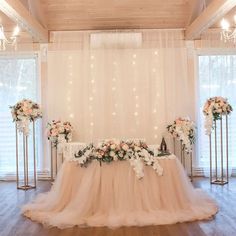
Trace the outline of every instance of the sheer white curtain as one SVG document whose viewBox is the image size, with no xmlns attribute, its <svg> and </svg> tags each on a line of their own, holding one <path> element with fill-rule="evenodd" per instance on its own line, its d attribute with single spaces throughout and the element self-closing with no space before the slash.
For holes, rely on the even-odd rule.
<svg viewBox="0 0 236 236">
<path fill-rule="evenodd" d="M 205 135 L 204 124 L 204 117 L 202 111 L 203 106 L 205 102 L 209 97 L 216 96 L 222 96 L 228 98 L 229 103 L 233 106 L 234 111 L 232 113 L 229 117 L 229 156 L 230 164 L 234 169 L 236 166 L 236 162 L 234 162 L 234 156 L 236 152 L 236 146 L 234 145 L 236 138 L 236 114 L 235 110 L 236 98 L 236 55 L 203 55 L 198 57 L 199 63 L 199 89 L 198 121 L 198 159 L 200 167 L 209 167 L 209 138 Z"/>
<path fill-rule="evenodd" d="M 38 68 L 37 56 L 32 54 L 28 55 L 0 55 L 0 105 L 0 152 L 0 179 L 15 179 L 16 166 L 15 159 L 16 161 L 15 146 L 15 126 L 12 119 L 9 106 L 14 104 L 18 101 L 24 98 L 31 99 L 39 102 L 39 87 L 40 89 L 39 83 Z M 41 153 L 41 129 L 40 124 L 38 124 L 36 134 L 37 146 L 38 153 L 37 151 L 38 166 L 40 166 L 42 156 Z M 29 146 L 31 146 L 33 140 L 29 139 Z M 29 152 L 31 155 L 32 151 L 30 148 Z M 21 152 L 22 145 L 19 146 Z M 21 158 L 20 165 L 23 161 Z"/>
<path fill-rule="evenodd" d="M 145 138 L 149 144 L 159 144 L 162 136 L 165 132 L 166 125 L 178 116 L 189 116 L 193 118 L 194 114 L 190 114 L 193 104 L 193 92 L 192 83 L 187 74 L 187 54 L 182 31 L 171 31 L 145 30 L 147 31 L 99 32 L 55 32 L 52 36 L 52 44 L 49 45 L 48 58 L 47 103 L 48 120 L 60 118 L 66 120 L 70 120 L 75 128 L 73 140 L 89 142 L 107 138 Z"/>
</svg>

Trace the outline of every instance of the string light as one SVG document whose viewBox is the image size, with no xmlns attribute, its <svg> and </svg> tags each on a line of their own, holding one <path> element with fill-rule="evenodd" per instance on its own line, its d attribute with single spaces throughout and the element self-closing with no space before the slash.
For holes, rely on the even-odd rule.
<svg viewBox="0 0 236 236">
<path fill-rule="evenodd" d="M 68 58 L 68 82 L 67 99 L 66 97 L 67 101 L 67 107 L 69 118 L 73 119 L 74 118 L 74 114 L 73 113 L 69 113 L 71 110 L 71 86 L 73 83 L 73 68 L 72 70 L 73 66 L 72 61 L 73 57 L 70 55 L 66 58 Z"/>
<path fill-rule="evenodd" d="M 91 86 L 89 90 L 90 92 L 89 100 L 90 104 L 89 106 L 90 118 L 90 127 L 91 125 L 90 132 L 90 138 L 93 139 L 93 129 L 94 123 L 93 119 L 94 115 L 93 108 L 93 103 L 94 99 L 93 94 L 95 94 L 96 90 L 95 91 L 94 85 L 96 81 L 95 80 L 95 71 L 93 70 L 95 66 L 95 56 L 93 55 L 90 56 L 91 61 L 90 68 L 91 68 L 91 72 L 90 76 L 91 80 L 90 79 L 91 85 Z"/>
</svg>

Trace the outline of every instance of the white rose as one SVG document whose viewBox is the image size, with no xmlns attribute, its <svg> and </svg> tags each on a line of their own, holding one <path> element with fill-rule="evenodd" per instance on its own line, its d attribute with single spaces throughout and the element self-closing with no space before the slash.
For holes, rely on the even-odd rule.
<svg viewBox="0 0 236 236">
<path fill-rule="evenodd" d="M 115 152 L 114 151 L 110 151 L 109 155 L 112 157 L 116 156 L 115 155 Z"/>
<path fill-rule="evenodd" d="M 119 154 L 119 157 L 123 157 L 124 156 L 123 153 L 119 152 L 118 156 Z"/>
</svg>

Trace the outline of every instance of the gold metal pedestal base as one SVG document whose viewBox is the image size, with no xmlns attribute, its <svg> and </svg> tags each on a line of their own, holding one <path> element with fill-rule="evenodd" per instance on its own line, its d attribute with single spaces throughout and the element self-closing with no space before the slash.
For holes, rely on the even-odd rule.
<svg viewBox="0 0 236 236">
<path fill-rule="evenodd" d="M 32 189 L 36 188 L 36 155 L 35 136 L 35 124 L 33 120 L 32 124 L 33 122 L 33 180 L 29 181 L 29 150 L 28 139 L 29 139 L 28 135 L 22 134 L 22 140 L 23 148 L 22 146 L 23 153 L 22 157 L 23 171 L 23 181 L 20 180 L 19 171 L 20 158 L 20 154 L 18 146 L 19 136 L 17 127 L 17 123 L 15 127 L 16 131 L 16 175 L 17 189 L 26 190 Z M 33 185 L 28 184 L 32 181 Z M 24 184 L 22 185 L 20 187 L 20 184 Z"/>
<path fill-rule="evenodd" d="M 215 119 L 214 124 L 214 133 L 209 136 L 210 159 L 210 183 L 212 184 L 223 185 L 228 184 L 229 180 L 229 171 L 228 150 L 228 118 L 226 114 L 225 117 L 225 125 L 223 125 L 223 118 L 222 114 L 218 123 L 220 123 L 219 127 L 220 131 L 218 135 L 217 122 Z M 213 147 L 212 142 L 214 142 L 214 146 Z M 219 142 L 220 140 L 220 144 L 219 146 Z"/>
<path fill-rule="evenodd" d="M 185 146 L 184 146 L 182 141 L 180 141 L 180 161 L 184 168 L 191 182 L 193 182 L 193 157 L 192 152 L 188 153 L 185 152 Z M 174 154 L 175 156 L 176 154 L 176 139 L 174 138 L 173 137 Z M 188 173 L 189 172 L 191 173 Z"/>
<path fill-rule="evenodd" d="M 18 186 L 17 189 L 26 190 L 35 189 L 36 187 L 37 186 L 28 185 L 24 185 L 22 186 Z"/>
<path fill-rule="evenodd" d="M 211 184 L 222 185 L 228 184 L 228 181 L 222 180 L 224 181 L 220 180 L 213 180 L 215 181 L 211 181 Z"/>
</svg>

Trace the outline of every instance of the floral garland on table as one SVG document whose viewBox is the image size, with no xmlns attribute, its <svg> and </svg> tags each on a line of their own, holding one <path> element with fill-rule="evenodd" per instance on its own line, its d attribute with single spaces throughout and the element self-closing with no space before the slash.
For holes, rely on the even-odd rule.
<svg viewBox="0 0 236 236">
<path fill-rule="evenodd" d="M 101 143 L 96 146 L 92 144 L 88 145 L 83 149 L 78 152 L 73 160 L 78 162 L 82 167 L 87 167 L 88 163 L 93 162 L 91 161 L 96 160 L 102 163 L 102 162 L 109 163 L 113 161 L 119 161 L 128 160 L 133 168 L 137 176 L 140 180 L 144 176 L 143 167 L 145 165 L 151 166 L 156 172 L 159 176 L 163 175 L 163 169 L 160 165 L 153 151 L 148 147 L 146 143 L 140 140 L 132 141 L 121 141 L 109 140 Z"/>
<path fill-rule="evenodd" d="M 167 130 L 169 134 L 170 133 L 173 138 L 176 138 L 181 141 L 184 146 L 185 151 L 188 153 L 192 152 L 192 145 L 194 144 L 195 140 L 195 125 L 193 121 L 192 121 L 188 118 L 177 118 L 173 123 L 173 124 L 167 126 Z"/>
<path fill-rule="evenodd" d="M 52 122 L 47 124 L 47 138 L 56 146 L 60 143 L 68 142 L 72 140 L 72 134 L 73 128 L 70 122 L 66 121 L 67 122 L 63 122 L 59 120 L 58 121 L 54 120 L 52 120 Z"/>
<path fill-rule="evenodd" d="M 220 120 L 222 115 L 229 115 L 233 110 L 232 106 L 228 103 L 227 98 L 224 98 L 219 96 L 217 97 L 212 97 L 208 99 L 205 103 L 203 110 L 203 111 L 205 118 L 205 130 L 207 135 L 210 135 L 213 128 L 213 121 Z"/>
<path fill-rule="evenodd" d="M 13 122 L 16 122 L 17 128 L 17 129 L 25 135 L 28 135 L 30 130 L 29 131 L 29 126 L 30 122 L 34 121 L 37 119 L 42 117 L 42 112 L 39 105 L 36 103 L 28 99 L 23 99 L 15 104 L 14 106 L 10 106 Z"/>
</svg>

